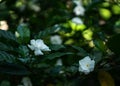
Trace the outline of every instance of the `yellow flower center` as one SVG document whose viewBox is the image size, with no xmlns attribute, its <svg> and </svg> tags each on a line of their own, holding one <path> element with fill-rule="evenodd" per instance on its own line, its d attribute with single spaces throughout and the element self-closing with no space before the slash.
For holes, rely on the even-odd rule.
<svg viewBox="0 0 120 86">
<path fill-rule="evenodd" d="M 88 67 L 89 67 L 89 64 L 85 65 Z"/>
</svg>

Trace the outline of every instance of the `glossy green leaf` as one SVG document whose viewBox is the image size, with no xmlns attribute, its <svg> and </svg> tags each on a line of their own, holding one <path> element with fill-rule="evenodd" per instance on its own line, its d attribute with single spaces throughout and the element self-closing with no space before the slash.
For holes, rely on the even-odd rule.
<svg viewBox="0 0 120 86">
<path fill-rule="evenodd" d="M 30 73 L 25 67 L 17 64 L 10 63 L 6 63 L 2 62 L 1 64 L 0 62 L 0 73 L 8 74 L 17 75 L 26 75 Z"/>
<path fill-rule="evenodd" d="M 27 25 L 19 25 L 17 29 L 16 36 L 18 38 L 18 42 L 21 43 L 28 43 L 30 39 L 30 31 Z"/>
<path fill-rule="evenodd" d="M 55 51 L 62 49 L 66 48 L 65 47 L 64 45 L 51 45 L 48 47 L 52 50 L 56 50 Z"/>
<path fill-rule="evenodd" d="M 118 35 L 115 35 L 108 39 L 107 45 L 110 50 L 117 54 L 120 54 L 120 34 L 116 34 Z"/>
<path fill-rule="evenodd" d="M 82 56 L 85 56 L 89 54 L 82 48 L 77 46 L 72 46 L 73 48 L 79 51 L 79 53 L 78 54 Z"/>
<path fill-rule="evenodd" d="M 56 33 L 57 32 L 57 28 L 53 27 L 51 28 L 47 28 L 46 30 L 40 31 L 37 37 L 39 38 L 43 38 L 53 33 Z"/>
<path fill-rule="evenodd" d="M 29 55 L 29 48 L 28 50 L 27 46 L 21 46 L 23 45 L 19 46 L 19 50 L 18 51 L 21 55 L 21 56 L 25 57 L 25 56 Z"/>
<path fill-rule="evenodd" d="M 15 62 L 15 57 L 13 55 L 3 51 L 0 51 L 0 61 L 11 62 L 9 63 Z"/>
<path fill-rule="evenodd" d="M 13 51 L 14 49 L 12 46 L 4 44 L 5 43 L 0 42 L 0 50 L 7 51 Z"/>
<path fill-rule="evenodd" d="M 55 52 L 57 53 L 53 53 L 45 56 L 45 58 L 46 58 L 51 60 L 65 55 L 72 55 L 74 53 L 70 52 L 63 52 L 65 53 L 59 52 Z"/>
<path fill-rule="evenodd" d="M 5 40 L 5 39 L 9 40 L 16 41 L 16 39 L 15 35 L 8 31 L 0 30 L 0 40 Z"/>
<path fill-rule="evenodd" d="M 97 40 L 94 40 L 94 43 L 97 49 L 98 48 L 100 51 L 105 52 L 106 52 L 106 45 L 103 43 L 105 42 L 99 39 L 95 39 Z"/>
</svg>

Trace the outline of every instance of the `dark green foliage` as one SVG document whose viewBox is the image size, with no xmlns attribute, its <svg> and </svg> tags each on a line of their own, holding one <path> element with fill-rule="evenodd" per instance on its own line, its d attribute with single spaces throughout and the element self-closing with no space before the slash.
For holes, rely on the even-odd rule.
<svg viewBox="0 0 120 86">
<path fill-rule="evenodd" d="M 5 80 L 10 81 L 10 86 L 16 86 L 21 83 L 20 78 L 24 76 L 30 76 L 33 86 L 91 86 L 100 86 L 101 83 L 99 82 L 98 73 L 100 70 L 104 70 L 110 73 L 114 80 L 116 84 L 115 86 L 119 86 L 120 76 L 119 71 L 120 71 L 119 67 L 120 63 L 120 21 L 119 4 L 118 0 L 81 0 L 85 11 L 84 15 L 75 15 L 74 11 L 73 11 L 76 6 L 76 4 L 71 0 L 17 0 L 0 0 L 0 29 L 2 24 L 1 21 L 5 20 L 9 26 L 9 31 L 0 30 L 0 78 L 0 83 Z M 91 60 L 95 60 L 95 67 L 93 71 L 86 75 L 82 72 L 79 71 L 79 61 L 86 56 L 90 56 Z M 32 39 L 42 39 L 46 45 L 50 48 L 51 51 L 42 51 L 44 55 L 35 55 L 35 50 L 37 50 L 38 46 L 33 48 L 36 48 L 32 50 L 29 46 Z M 62 44 L 52 44 L 50 38 L 55 35 L 59 35 L 62 40 Z M 80 25 L 76 24 L 71 21 L 74 17 L 80 18 L 84 25 Z M 115 4 L 118 6 L 117 12 L 112 8 Z M 16 76 L 16 80 L 12 77 L 12 76 Z M 100 10 L 102 7 L 102 12 L 102 14 Z M 44 46 L 39 46 L 40 48 Z"/>
<path fill-rule="evenodd" d="M 55 53 L 53 53 L 46 56 L 44 57 L 51 60 L 57 58 L 57 57 L 61 57 L 65 55 L 70 55 L 74 53 L 68 52 L 63 52 L 65 53 L 57 52 Z"/>
<path fill-rule="evenodd" d="M 25 25 L 19 25 L 17 28 L 16 36 L 17 35 L 18 35 L 17 39 L 18 37 L 18 42 L 22 44 L 23 43 L 28 43 L 30 39 L 30 33 L 29 28 Z"/>
<path fill-rule="evenodd" d="M 2 73 L 5 74 L 3 73 L 14 75 L 28 75 L 30 72 L 23 66 L 21 66 L 16 64 L 10 63 L 1 62 L 0 65 L 0 71 L 1 69 L 0 73 Z"/>
<path fill-rule="evenodd" d="M 7 31 L 0 30 L 0 40 L 2 41 L 4 39 L 9 40 L 16 41 L 15 35 L 10 32 L 5 32 Z"/>
<path fill-rule="evenodd" d="M 110 49 L 112 51 L 117 54 L 120 54 L 120 34 L 117 34 L 115 35 L 110 38 L 109 39 L 107 43 L 107 45 Z"/>
</svg>

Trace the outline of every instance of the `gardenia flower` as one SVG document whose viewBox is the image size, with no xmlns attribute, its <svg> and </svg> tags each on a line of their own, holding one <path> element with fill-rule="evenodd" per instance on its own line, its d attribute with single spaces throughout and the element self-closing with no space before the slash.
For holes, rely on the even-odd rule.
<svg viewBox="0 0 120 86">
<path fill-rule="evenodd" d="M 29 77 L 23 77 L 22 80 L 23 85 L 26 86 L 32 86 L 32 83 Z"/>
<path fill-rule="evenodd" d="M 0 22 L 0 29 L 3 30 L 7 31 L 9 28 L 8 23 L 7 25 L 7 21 L 3 20 L 1 21 Z"/>
<path fill-rule="evenodd" d="M 83 16 L 85 12 L 85 10 L 83 6 L 81 5 L 77 5 L 73 10 L 73 11 L 75 14 L 75 15 L 79 16 L 79 15 Z"/>
<path fill-rule="evenodd" d="M 86 57 L 79 61 L 79 71 L 84 73 L 87 74 L 94 70 L 95 62 L 94 60 L 91 60 L 89 56 L 86 56 Z"/>
<path fill-rule="evenodd" d="M 27 46 L 32 50 L 34 50 L 34 54 L 37 55 L 43 55 L 42 51 L 51 51 L 48 46 L 44 44 L 43 40 L 39 39 L 35 40 L 36 39 L 32 39 L 30 42 L 30 45 Z"/>
<path fill-rule="evenodd" d="M 79 24 L 83 24 L 83 21 L 78 17 L 74 17 L 71 21 L 74 23 Z"/>
<path fill-rule="evenodd" d="M 62 44 L 62 40 L 60 36 L 58 35 L 53 35 L 55 36 L 51 36 L 50 40 L 52 44 L 54 44 L 58 45 Z"/>
<path fill-rule="evenodd" d="M 56 62 L 57 67 L 58 66 L 62 66 L 63 64 L 61 59 L 58 59 Z"/>
</svg>

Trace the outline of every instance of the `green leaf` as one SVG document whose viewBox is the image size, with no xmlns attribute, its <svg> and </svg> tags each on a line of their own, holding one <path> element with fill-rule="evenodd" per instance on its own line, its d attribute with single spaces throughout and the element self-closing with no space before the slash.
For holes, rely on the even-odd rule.
<svg viewBox="0 0 120 86">
<path fill-rule="evenodd" d="M 51 45 L 48 47 L 52 50 L 56 50 L 55 51 L 62 49 L 64 49 L 66 47 L 62 45 Z"/>
<path fill-rule="evenodd" d="M 110 50 L 117 54 L 120 54 L 120 34 L 116 34 L 118 35 L 115 35 L 108 39 L 107 45 Z"/>
<path fill-rule="evenodd" d="M 103 58 L 102 57 L 102 52 L 98 51 L 94 51 L 93 54 L 93 56 L 92 56 L 95 61 L 96 64 L 100 62 Z"/>
<path fill-rule="evenodd" d="M 16 36 L 18 38 L 18 42 L 21 43 L 28 43 L 30 39 L 30 31 L 28 27 L 26 26 L 28 25 L 19 25 L 17 29 Z"/>
<path fill-rule="evenodd" d="M 43 31 L 39 32 L 38 37 L 42 38 L 49 35 L 50 34 L 54 33 L 55 29 L 53 28 L 49 28 Z"/>
<path fill-rule="evenodd" d="M 82 56 L 85 56 L 89 54 L 82 48 L 77 46 L 72 46 L 73 48 L 79 51 L 79 53 L 78 54 Z"/>
<path fill-rule="evenodd" d="M 26 57 L 29 53 L 29 48 L 28 50 L 27 46 L 25 46 L 21 45 L 20 47 L 19 45 L 19 49 L 18 52 L 22 55 L 20 56 Z"/>
<path fill-rule="evenodd" d="M 93 41 L 95 42 L 94 43 L 97 49 L 98 48 L 100 51 L 105 52 L 106 52 L 106 47 L 103 41 L 99 39 L 97 39 Z"/>
<path fill-rule="evenodd" d="M 10 86 L 10 82 L 6 80 L 3 80 L 0 85 L 1 86 Z"/>
<path fill-rule="evenodd" d="M 8 31 L 0 30 L 0 39 L 3 40 L 4 38 L 9 40 L 16 41 L 16 39 L 15 35 Z"/>
<path fill-rule="evenodd" d="M 3 51 L 0 51 L 0 61 L 4 61 L 12 63 L 13 62 L 15 62 L 15 57 L 14 56 Z"/>
<path fill-rule="evenodd" d="M 37 37 L 39 38 L 43 38 L 53 33 L 55 33 L 59 31 L 61 29 L 60 26 L 53 26 L 55 27 L 48 28 L 42 31 L 40 31 Z"/>
<path fill-rule="evenodd" d="M 45 58 L 49 59 L 50 60 L 60 57 L 66 55 L 70 55 L 74 53 L 68 52 L 64 53 L 58 52 L 54 53 L 53 53 L 45 56 Z"/>
<path fill-rule="evenodd" d="M 5 44 L 1 42 L 0 43 L 0 50 L 9 51 L 13 51 L 15 49 L 13 47 Z"/>
<path fill-rule="evenodd" d="M 17 75 L 26 75 L 30 73 L 25 67 L 17 64 L 9 63 L 2 63 L 4 62 L 0 63 L 0 73 L 8 74 Z"/>
</svg>

